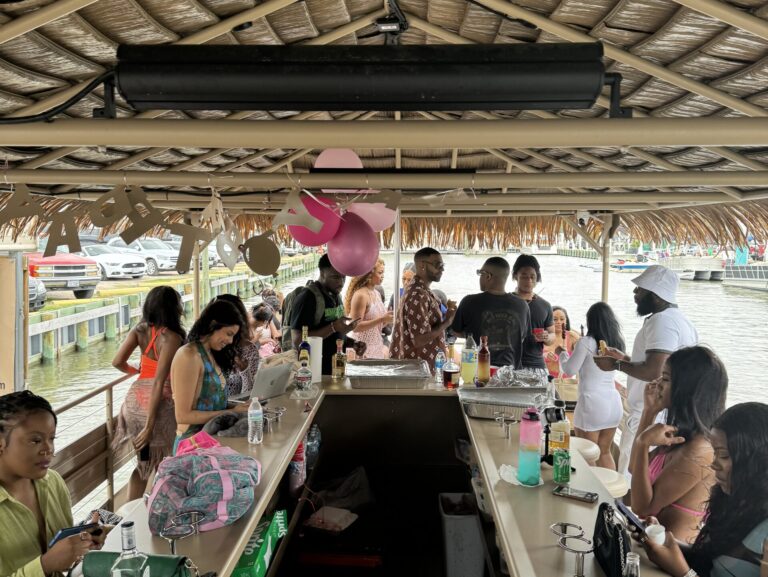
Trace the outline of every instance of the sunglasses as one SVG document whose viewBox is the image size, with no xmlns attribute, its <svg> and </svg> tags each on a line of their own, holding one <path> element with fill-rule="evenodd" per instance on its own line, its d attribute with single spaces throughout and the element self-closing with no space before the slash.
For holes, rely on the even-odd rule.
<svg viewBox="0 0 768 577">
<path fill-rule="evenodd" d="M 439 270 L 444 270 L 445 266 L 443 262 L 434 263 L 428 260 L 424 262 L 434 267 Z"/>
<path fill-rule="evenodd" d="M 489 277 L 493 274 L 488 271 L 481 269 L 479 269 L 475 271 L 478 276 L 488 275 Z"/>
</svg>

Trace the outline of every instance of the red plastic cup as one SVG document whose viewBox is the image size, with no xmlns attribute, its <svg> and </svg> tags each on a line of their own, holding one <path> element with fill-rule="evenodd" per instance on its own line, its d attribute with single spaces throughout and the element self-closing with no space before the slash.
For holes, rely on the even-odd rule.
<svg viewBox="0 0 768 577">
<path fill-rule="evenodd" d="M 491 365 L 490 368 L 490 377 L 493 377 L 497 372 L 499 367 Z"/>
<path fill-rule="evenodd" d="M 546 333 L 546 329 L 544 328 L 534 328 L 532 331 L 534 336 L 544 335 Z"/>
</svg>

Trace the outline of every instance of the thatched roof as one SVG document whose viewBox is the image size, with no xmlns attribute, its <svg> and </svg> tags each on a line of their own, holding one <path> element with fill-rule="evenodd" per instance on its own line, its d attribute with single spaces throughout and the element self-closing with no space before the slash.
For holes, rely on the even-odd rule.
<svg viewBox="0 0 768 577">
<path fill-rule="evenodd" d="M 400 147 L 356 149 L 366 170 L 435 169 L 446 175 L 459 171 L 510 176 L 510 186 L 495 186 L 481 191 L 463 185 L 462 199 L 404 186 L 403 239 L 410 244 L 441 241 L 458 246 L 488 243 L 492 233 L 501 244 L 521 244 L 564 231 L 571 234 L 561 217 L 584 210 L 616 212 L 630 232 L 644 238 L 731 242 L 740 239 L 745 226 L 760 239 L 765 237 L 768 226 L 768 176 L 756 184 L 735 178 L 728 185 L 663 186 L 644 182 L 645 175 L 690 171 L 693 183 L 702 173 L 768 173 L 768 144 L 719 146 L 587 146 L 562 148 L 490 147 L 411 148 L 406 138 Z M 705 2 L 674 0 L 399 0 L 411 27 L 398 40 L 403 44 L 554 42 L 596 40 L 605 42 L 607 69 L 623 74 L 622 105 L 633 108 L 636 123 L 647 117 L 713 120 L 768 116 L 768 2 L 762 0 Z M 363 45 L 385 43 L 372 22 L 384 13 L 387 2 L 367 0 L 205 0 L 27 0 L 0 5 L 0 115 L 24 116 L 50 109 L 114 63 L 116 45 L 172 43 L 247 44 L 337 43 Z M 36 171 L 66 170 L 78 175 L 75 184 L 52 176 L 49 182 L 31 181 L 34 193 L 63 196 L 46 200 L 47 210 L 82 206 L 93 193 L 111 188 L 88 180 L 96 172 L 124 170 L 134 184 L 142 174 L 175 173 L 180 180 L 165 186 L 146 180 L 150 199 L 177 220 L 210 189 L 184 182 L 184 176 L 281 173 L 300 175 L 309 171 L 322 147 L 213 148 L 202 141 L 196 146 L 175 147 L 114 145 L 104 133 L 104 146 L 16 146 L 0 125 L 0 156 L 10 168 Z M 232 123 L 269 120 L 309 124 L 321 120 L 368 122 L 394 120 L 404 123 L 418 122 L 428 132 L 431 124 L 471 120 L 560 122 L 565 119 L 606 119 L 607 91 L 592 109 L 557 111 L 392 112 L 154 111 L 140 117 L 178 120 L 228 118 Z M 237 212 L 236 222 L 247 234 L 267 228 L 287 186 L 225 186 L 217 179 L 225 204 Z M 561 188 L 546 182 L 523 189 L 513 185 L 514 177 L 530 173 L 573 174 L 575 185 Z M 65 112 L 67 118 L 87 118 L 102 102 L 100 89 Z M 630 174 L 627 186 L 597 186 L 588 179 L 597 173 Z M 118 98 L 118 118 L 136 116 L 127 104 Z M 275 194 L 270 203 L 250 199 L 248 191 Z M 167 193 L 193 193 L 199 195 L 168 200 Z M 588 203 L 573 198 L 583 193 L 595 196 Z M 593 234 L 599 233 L 600 223 L 592 220 Z M 615 202 L 616 194 L 633 199 Z M 336 146 L 330 136 L 326 147 Z"/>
</svg>

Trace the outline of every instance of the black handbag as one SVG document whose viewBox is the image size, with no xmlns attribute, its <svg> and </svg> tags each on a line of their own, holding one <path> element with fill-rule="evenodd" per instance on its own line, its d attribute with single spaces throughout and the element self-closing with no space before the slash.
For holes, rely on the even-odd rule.
<svg viewBox="0 0 768 577">
<path fill-rule="evenodd" d="M 630 537 L 621 522 L 617 522 L 614 508 L 608 502 L 602 502 L 599 507 L 593 535 L 594 554 L 606 577 L 623 577 L 627 553 L 631 551 Z"/>
</svg>

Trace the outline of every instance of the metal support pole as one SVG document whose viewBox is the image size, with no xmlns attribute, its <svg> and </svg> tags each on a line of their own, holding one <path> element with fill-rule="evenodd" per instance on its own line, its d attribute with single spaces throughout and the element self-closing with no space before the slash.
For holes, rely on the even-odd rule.
<svg viewBox="0 0 768 577">
<path fill-rule="evenodd" d="M 114 507 L 114 454 L 112 450 L 107 450 L 106 470 L 107 484 L 107 508 L 111 511 Z M 105 392 L 106 402 L 106 445 L 108 449 L 111 447 L 114 434 L 113 427 L 113 388 L 109 387 Z"/>
<path fill-rule="evenodd" d="M 200 307 L 201 299 L 200 265 L 199 248 L 199 244 L 196 243 L 194 249 L 192 262 L 194 271 L 193 278 L 194 285 L 193 296 L 193 313 L 194 321 L 198 319 L 200 314 L 201 306 Z"/>
<path fill-rule="evenodd" d="M 611 241 L 608 229 L 606 226 L 602 241 L 602 284 L 601 301 L 608 303 L 609 281 L 610 262 L 611 254 Z"/>
<path fill-rule="evenodd" d="M 22 253 L 14 251 L 13 254 L 15 273 L 16 297 L 15 302 L 15 313 L 16 319 L 14 365 L 14 391 L 21 391 L 25 389 L 24 375 L 25 353 L 26 345 L 24 339 L 25 331 L 21 329 L 25 326 L 25 304 L 28 297 L 28 293 L 24 275 L 23 258 Z"/>
<path fill-rule="evenodd" d="M 400 298 L 399 292 L 400 274 L 400 261 L 401 239 L 401 216 L 400 209 L 396 209 L 396 214 L 395 227 L 393 239 L 394 249 L 394 268 L 393 275 L 394 279 L 393 310 L 396 315 L 397 314 Z"/>
</svg>

